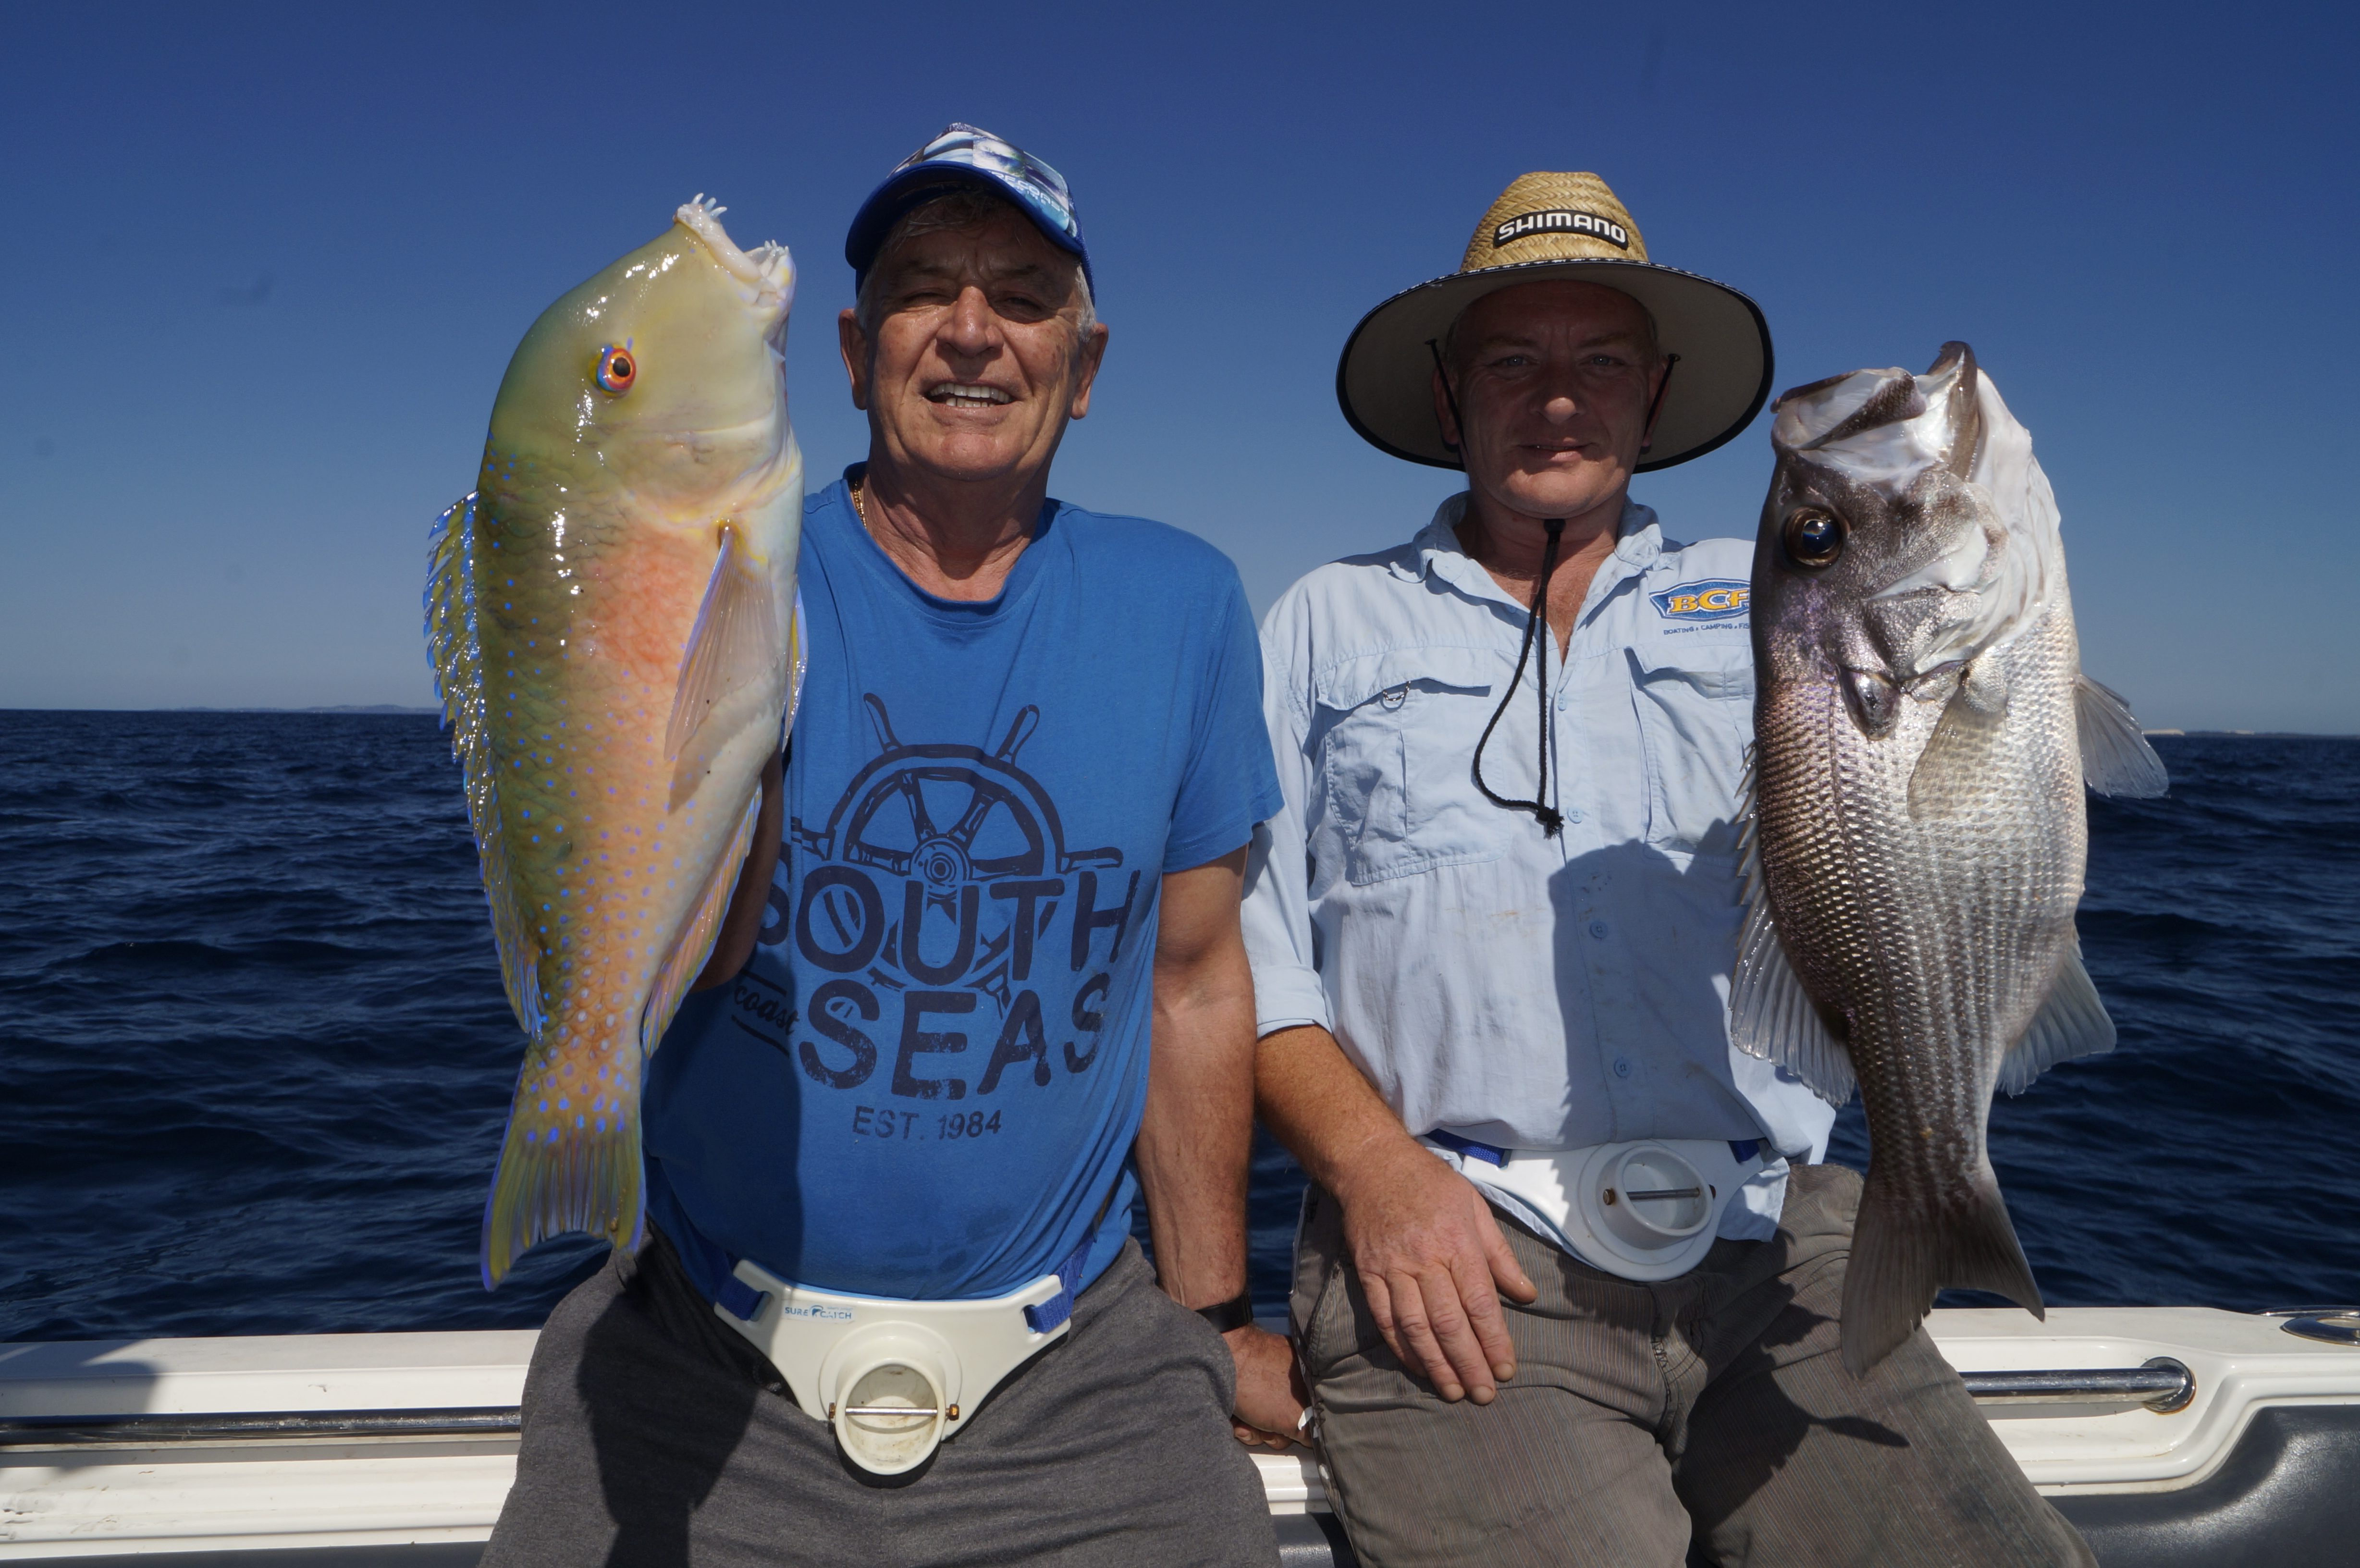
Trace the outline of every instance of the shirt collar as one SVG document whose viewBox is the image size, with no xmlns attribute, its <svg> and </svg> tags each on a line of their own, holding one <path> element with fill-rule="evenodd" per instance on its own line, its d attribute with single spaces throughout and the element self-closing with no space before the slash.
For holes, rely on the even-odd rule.
<svg viewBox="0 0 2360 1568">
<path fill-rule="evenodd" d="M 1469 493 L 1461 492 L 1442 501 L 1429 523 L 1414 539 L 1409 559 L 1397 562 L 1395 572 L 1413 582 L 1432 576 L 1470 596 L 1513 604 L 1520 610 L 1526 608 L 1502 590 L 1488 571 L 1466 553 L 1454 530 L 1465 513 Z M 1656 514 L 1650 507 L 1630 500 L 1626 493 L 1613 558 L 1620 567 L 1601 567 L 1601 576 L 1615 579 L 1646 570 L 1663 551 L 1662 535 Z"/>
</svg>

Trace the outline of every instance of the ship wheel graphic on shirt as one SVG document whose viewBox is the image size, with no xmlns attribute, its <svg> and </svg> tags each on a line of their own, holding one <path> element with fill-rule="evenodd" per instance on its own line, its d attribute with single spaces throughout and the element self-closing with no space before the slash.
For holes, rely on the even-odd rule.
<svg viewBox="0 0 2360 1568">
<path fill-rule="evenodd" d="M 881 699 L 864 693 L 880 752 L 849 780 L 821 831 L 792 823 L 794 851 L 826 864 L 804 878 L 803 951 L 840 972 L 867 967 L 875 957 L 928 985 L 965 985 L 988 992 L 1006 1007 L 1012 920 L 1029 915 L 1045 931 L 1058 898 L 1040 883 L 1062 879 L 1084 868 L 1120 866 L 1119 848 L 1068 849 L 1055 804 L 1040 782 L 1015 764 L 1017 754 L 1040 723 L 1037 706 L 1020 710 L 995 750 L 948 743 L 906 744 L 896 735 Z M 989 909 L 1005 911 L 1003 929 L 988 936 L 978 931 Z M 1030 884 L 1038 894 L 1013 900 L 989 895 Z M 913 939 L 899 929 L 913 915 L 919 923 Z"/>
</svg>

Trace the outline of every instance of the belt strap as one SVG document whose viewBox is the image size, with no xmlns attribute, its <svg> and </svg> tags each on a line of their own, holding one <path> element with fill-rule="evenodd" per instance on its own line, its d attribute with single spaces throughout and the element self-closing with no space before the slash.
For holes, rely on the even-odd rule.
<svg viewBox="0 0 2360 1568">
<path fill-rule="evenodd" d="M 1504 1166 L 1510 1155 L 1509 1149 L 1472 1140 L 1443 1128 L 1435 1128 L 1426 1135 L 1427 1139 L 1464 1157 L 1479 1158 L 1496 1166 Z M 1765 1143 L 1760 1139 L 1735 1139 L 1728 1141 L 1732 1156 L 1741 1164 L 1752 1161 L 1761 1151 Z"/>
<path fill-rule="evenodd" d="M 1055 1269 L 1061 1287 L 1058 1294 L 1041 1303 L 1025 1307 L 1023 1311 L 1029 1326 L 1034 1333 L 1048 1333 L 1068 1321 L 1072 1316 L 1080 1279 L 1097 1236 L 1097 1225 L 1095 1221 L 1080 1243 Z"/>
<path fill-rule="evenodd" d="M 682 1234 L 672 1238 L 691 1281 L 719 1307 L 742 1322 L 751 1323 L 759 1312 L 766 1294 L 748 1286 L 734 1273 L 738 1260 L 700 1231 L 681 1204 L 673 1203 L 672 1218 Z M 1120 1181 L 1108 1192 L 1078 1245 L 1054 1269 L 1062 1289 L 1047 1301 L 1023 1309 L 1029 1325 L 1034 1333 L 1048 1333 L 1071 1319 L 1084 1270 Z"/>
<path fill-rule="evenodd" d="M 1068 1321 L 1072 1315 L 1083 1271 L 1122 1178 L 1118 1174 L 1116 1185 L 1106 1193 L 1078 1245 L 1054 1269 L 1062 1286 L 1059 1293 L 1047 1301 L 1023 1309 L 1029 1325 L 1034 1333 L 1048 1333 Z"/>
<path fill-rule="evenodd" d="M 1495 1166 L 1503 1166 L 1510 1155 L 1505 1149 L 1479 1142 L 1441 1128 L 1437 1128 L 1426 1135 L 1429 1140 L 1464 1157 L 1479 1158 Z"/>
</svg>

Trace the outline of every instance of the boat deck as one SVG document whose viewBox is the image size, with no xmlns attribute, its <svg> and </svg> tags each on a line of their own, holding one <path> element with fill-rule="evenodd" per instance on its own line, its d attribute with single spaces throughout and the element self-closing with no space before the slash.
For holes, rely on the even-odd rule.
<svg viewBox="0 0 2360 1568">
<path fill-rule="evenodd" d="M 472 1568 L 514 1478 L 517 1406 L 536 1334 L 520 1331 L 0 1344 L 0 1561 L 71 1558 L 158 1568 Z M 2107 1568 L 2270 1561 L 2301 1563 L 2351 1560 L 2360 1546 L 2360 1346 L 2290 1334 L 2286 1316 L 2150 1307 L 2055 1311 L 2043 1324 L 2016 1311 L 1938 1311 L 1928 1325 L 2030 1478 L 2082 1528 Z M 1289 1564 L 1349 1563 L 1316 1465 L 1304 1456 L 1255 1455 Z"/>
</svg>

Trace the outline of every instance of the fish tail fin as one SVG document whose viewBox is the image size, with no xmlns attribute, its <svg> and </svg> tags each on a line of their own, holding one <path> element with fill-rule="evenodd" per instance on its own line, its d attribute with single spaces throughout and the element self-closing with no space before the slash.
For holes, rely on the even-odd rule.
<svg viewBox="0 0 2360 1568">
<path fill-rule="evenodd" d="M 1855 1225 L 1841 1307 L 1841 1338 L 1845 1367 L 1855 1377 L 1863 1377 L 1918 1328 L 1941 1289 L 1962 1288 L 1995 1292 L 2045 1319 L 2045 1306 L 1993 1173 L 1985 1163 L 1970 1184 L 1967 1202 L 1931 1223 L 1901 1199 L 1893 1183 L 1881 1181 L 1873 1160 Z"/>
<path fill-rule="evenodd" d="M 520 1090 L 510 1117 L 501 1156 L 485 1210 L 479 1258 L 485 1288 L 495 1289 L 522 1254 L 541 1241 L 562 1234 L 582 1232 L 604 1238 L 618 1250 L 636 1250 L 644 1227 L 644 1184 L 637 1097 L 601 1112 L 591 1108 L 542 1112 L 541 1095 Z"/>
</svg>

